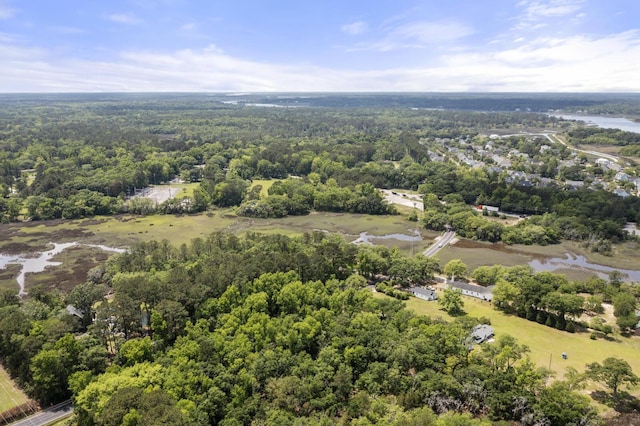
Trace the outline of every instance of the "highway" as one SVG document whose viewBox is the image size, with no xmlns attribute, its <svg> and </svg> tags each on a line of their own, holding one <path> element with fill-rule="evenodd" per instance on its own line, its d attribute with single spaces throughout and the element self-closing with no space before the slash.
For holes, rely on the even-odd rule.
<svg viewBox="0 0 640 426">
<path fill-rule="evenodd" d="M 433 256 L 439 251 L 451 242 L 455 237 L 455 231 L 447 231 L 432 245 L 423 252 L 423 255 L 428 257 Z"/>
<path fill-rule="evenodd" d="M 44 426 L 50 424 L 63 418 L 69 416 L 73 413 L 73 407 L 71 401 L 67 401 L 41 411 L 35 414 L 10 424 L 10 426 Z"/>
</svg>

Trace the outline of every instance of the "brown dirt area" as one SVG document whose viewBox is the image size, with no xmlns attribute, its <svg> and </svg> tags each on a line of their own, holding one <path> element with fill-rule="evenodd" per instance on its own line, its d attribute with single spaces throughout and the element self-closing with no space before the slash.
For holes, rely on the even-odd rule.
<svg viewBox="0 0 640 426">
<path fill-rule="evenodd" d="M 626 413 L 618 415 L 612 418 L 608 418 L 604 421 L 606 426 L 635 426 L 640 425 L 640 413 L 636 412 L 631 413 Z"/>
</svg>

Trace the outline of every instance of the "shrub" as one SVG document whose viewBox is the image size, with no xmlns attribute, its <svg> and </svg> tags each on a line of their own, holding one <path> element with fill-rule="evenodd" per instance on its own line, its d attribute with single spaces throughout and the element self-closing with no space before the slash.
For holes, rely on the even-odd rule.
<svg viewBox="0 0 640 426">
<path fill-rule="evenodd" d="M 552 315 L 548 315 L 546 319 L 545 325 L 549 326 L 550 327 L 554 327 L 556 322 L 554 316 Z"/>
<path fill-rule="evenodd" d="M 548 317 L 545 311 L 539 311 L 536 318 L 536 322 L 540 323 L 541 324 L 546 324 L 547 320 L 548 322 Z M 548 323 L 547 325 L 549 325 Z"/>
</svg>

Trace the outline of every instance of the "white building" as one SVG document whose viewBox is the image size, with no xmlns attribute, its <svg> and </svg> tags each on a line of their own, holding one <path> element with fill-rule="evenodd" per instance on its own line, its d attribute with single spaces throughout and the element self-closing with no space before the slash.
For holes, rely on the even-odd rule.
<svg viewBox="0 0 640 426">
<path fill-rule="evenodd" d="M 416 297 L 427 301 L 433 301 L 437 300 L 437 296 L 436 292 L 432 289 L 427 289 L 420 287 L 412 287 L 407 290 Z"/>
</svg>

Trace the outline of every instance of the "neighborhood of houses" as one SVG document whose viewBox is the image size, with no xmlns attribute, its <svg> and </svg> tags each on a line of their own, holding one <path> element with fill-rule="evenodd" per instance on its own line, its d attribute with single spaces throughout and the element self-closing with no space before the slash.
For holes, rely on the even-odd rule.
<svg viewBox="0 0 640 426">
<path fill-rule="evenodd" d="M 455 139 L 451 138 L 435 138 L 432 144 L 426 141 L 420 142 L 430 146 L 429 153 L 431 160 L 437 162 L 453 161 L 460 165 L 464 164 L 472 168 L 485 169 L 488 173 L 499 175 L 504 182 L 529 187 L 561 186 L 569 190 L 585 188 L 608 190 L 621 197 L 640 194 L 640 177 L 636 177 L 630 169 L 625 169 L 624 162 L 608 154 L 597 156 L 595 152 L 581 152 L 571 149 L 560 143 L 553 143 L 549 136 L 540 134 L 536 135 L 530 134 L 500 136 L 496 134 Z"/>
</svg>

